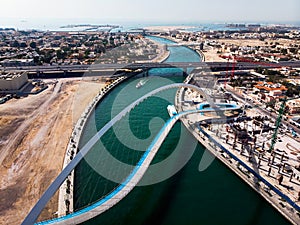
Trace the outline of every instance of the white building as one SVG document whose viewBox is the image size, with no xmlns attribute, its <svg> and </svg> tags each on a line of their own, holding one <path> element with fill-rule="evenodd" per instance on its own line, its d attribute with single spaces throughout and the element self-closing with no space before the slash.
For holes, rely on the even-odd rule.
<svg viewBox="0 0 300 225">
<path fill-rule="evenodd" d="M 27 72 L 22 72 L 24 73 L 19 73 L 15 74 L 15 73 L 2 74 L 2 76 L 0 73 L 0 91 L 17 91 L 22 87 L 28 82 L 28 79 Z"/>
<path fill-rule="evenodd" d="M 300 99 L 293 99 L 295 100 L 290 100 L 286 102 L 286 106 L 288 110 L 289 113 L 292 114 L 300 114 Z"/>
<path fill-rule="evenodd" d="M 6 59 L 2 61 L 1 60 L 1 64 L 3 67 L 7 67 L 22 66 L 34 66 L 34 60 L 32 59 Z"/>
</svg>

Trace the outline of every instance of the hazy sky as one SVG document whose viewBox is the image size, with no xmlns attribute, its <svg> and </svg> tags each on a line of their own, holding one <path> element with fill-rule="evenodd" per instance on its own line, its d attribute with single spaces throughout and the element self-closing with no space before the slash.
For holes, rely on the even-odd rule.
<svg viewBox="0 0 300 225">
<path fill-rule="evenodd" d="M 207 21 L 226 22 L 242 21 L 283 22 L 292 21 L 300 22 L 300 0 L 46 0 L 0 0 L 0 18 L 18 18 L 22 19 L 41 18 L 68 18 L 97 19 L 105 21 L 112 21 L 163 22 L 203 22 Z"/>
</svg>

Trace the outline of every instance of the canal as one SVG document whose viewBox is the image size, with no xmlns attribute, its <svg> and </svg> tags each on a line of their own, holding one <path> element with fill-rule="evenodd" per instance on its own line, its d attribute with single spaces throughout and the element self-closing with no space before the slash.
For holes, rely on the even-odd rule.
<svg viewBox="0 0 300 225">
<path fill-rule="evenodd" d="M 163 224 L 167 225 L 196 224 L 206 225 L 219 224 L 235 224 L 239 225 L 254 224 L 289 224 L 289 222 L 237 176 L 224 165 L 216 159 L 205 171 L 199 172 L 198 167 L 205 150 L 202 145 L 197 143 L 182 124 L 178 122 L 170 133 L 157 154 L 139 186 L 135 187 L 131 193 L 118 204 L 103 214 L 83 224 L 103 224 L 107 225 L 118 224 Z M 74 203 L 77 210 L 96 201 L 113 190 L 126 176 L 141 156 L 164 123 L 169 117 L 166 109 L 169 104 L 174 104 L 174 98 L 176 90 L 169 90 L 147 99 L 135 108 L 101 138 L 85 158 L 76 168 L 75 175 Z M 148 78 L 133 78 L 116 87 L 109 95 L 100 102 L 84 130 L 81 145 L 84 145 L 89 138 L 115 115 L 131 102 L 156 88 L 164 85 L 183 81 L 182 72 L 177 69 L 152 69 Z M 193 62 L 202 60 L 195 52 L 185 47 L 169 47 L 170 56 L 165 62 Z M 173 43 L 163 38 L 150 37 L 154 40 L 164 44 Z M 136 85 L 142 79 L 147 79 L 143 87 L 138 89 Z"/>
</svg>

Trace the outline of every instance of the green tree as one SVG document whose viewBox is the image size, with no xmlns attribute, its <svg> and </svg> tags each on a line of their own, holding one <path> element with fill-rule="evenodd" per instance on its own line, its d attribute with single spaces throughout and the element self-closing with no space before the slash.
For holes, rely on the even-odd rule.
<svg viewBox="0 0 300 225">
<path fill-rule="evenodd" d="M 261 67 L 257 67 L 255 70 L 256 72 L 262 74 L 263 73 L 263 69 Z"/>
<path fill-rule="evenodd" d="M 61 50 L 57 50 L 56 53 L 57 58 L 60 59 L 65 59 L 67 55 L 66 52 L 65 52 Z"/>
<path fill-rule="evenodd" d="M 281 54 L 286 55 L 287 53 L 287 49 L 281 49 L 280 53 L 281 51 Z"/>
<path fill-rule="evenodd" d="M 298 50 L 297 48 L 291 48 L 289 49 L 291 53 L 296 54 Z"/>
<path fill-rule="evenodd" d="M 36 42 L 32 41 L 29 46 L 34 49 L 38 46 L 37 45 Z"/>
<path fill-rule="evenodd" d="M 271 100 L 270 102 L 266 103 L 266 106 L 274 109 L 276 102 L 276 100 Z"/>
<path fill-rule="evenodd" d="M 108 40 L 107 39 L 103 39 L 105 40 L 102 40 L 103 45 L 106 46 L 108 44 Z"/>
<path fill-rule="evenodd" d="M 89 58 L 89 55 L 91 51 L 88 49 L 86 51 L 85 49 L 84 58 L 88 59 L 86 58 Z"/>
<path fill-rule="evenodd" d="M 26 42 L 21 42 L 20 45 L 20 47 L 24 48 L 28 47 L 27 46 Z"/>
<path fill-rule="evenodd" d="M 11 45 L 11 47 L 15 47 L 16 48 L 20 47 L 20 45 L 18 41 L 16 39 Z"/>
</svg>

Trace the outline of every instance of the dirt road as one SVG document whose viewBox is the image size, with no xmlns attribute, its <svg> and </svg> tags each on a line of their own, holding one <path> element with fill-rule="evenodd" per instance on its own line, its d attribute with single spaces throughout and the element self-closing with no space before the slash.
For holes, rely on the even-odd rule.
<svg viewBox="0 0 300 225">
<path fill-rule="evenodd" d="M 74 124 L 83 110 L 96 94 L 104 85 L 104 83 L 65 79 L 51 82 L 48 89 L 38 95 L 19 99 L 13 99 L 0 106 L 0 211 L 0 224 L 20 224 L 30 210 L 37 201 L 41 195 L 59 173 L 61 171 L 66 147 Z M 50 218 L 57 210 L 57 195 L 50 202 L 42 215 L 43 218 Z M 78 101 L 80 98 L 80 104 L 76 104 L 76 112 L 74 112 L 74 101 Z"/>
</svg>

